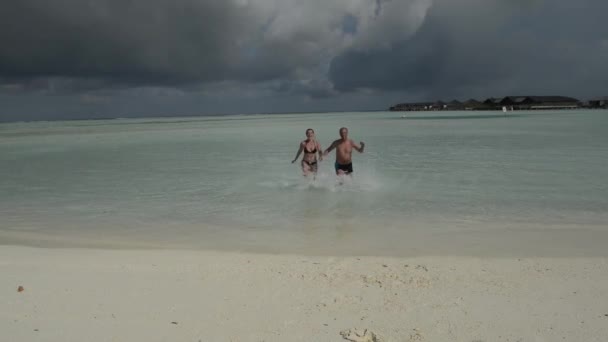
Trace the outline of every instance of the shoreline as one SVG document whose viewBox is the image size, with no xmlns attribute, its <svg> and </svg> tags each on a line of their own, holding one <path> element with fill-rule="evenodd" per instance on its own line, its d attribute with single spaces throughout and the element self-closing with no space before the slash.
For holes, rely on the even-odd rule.
<svg viewBox="0 0 608 342">
<path fill-rule="evenodd" d="M 178 250 L 113 250 L 70 248 L 53 249 L 2 245 L 0 249 L 1 294 L 0 329 L 12 341 L 28 341 L 40 338 L 46 341 L 305 341 L 367 341 L 355 333 L 374 341 L 406 341 L 602 341 L 608 334 L 608 257 L 525 258 L 431 257 L 315 256 L 234 252 Z"/>
<path fill-rule="evenodd" d="M 424 257 L 531 258 L 562 258 L 591 257 L 608 258 L 608 250 L 604 247 L 608 237 L 608 231 L 605 226 L 597 224 L 572 224 L 550 225 L 512 223 L 488 227 L 480 224 L 467 226 L 459 225 L 442 230 L 424 226 L 406 229 L 384 229 L 380 238 L 377 230 L 344 224 L 336 227 L 330 226 L 320 229 L 317 225 L 297 230 L 243 229 L 213 226 L 196 226 L 172 227 L 171 234 L 162 233 L 158 227 L 150 230 L 152 234 L 142 236 L 139 230 L 120 232 L 103 230 L 52 230 L 47 232 L 40 230 L 0 230 L 0 246 L 18 246 L 38 248 L 61 249 L 138 250 L 214 251 L 220 253 L 274 254 L 341 257 L 358 256 L 411 258 Z"/>
</svg>

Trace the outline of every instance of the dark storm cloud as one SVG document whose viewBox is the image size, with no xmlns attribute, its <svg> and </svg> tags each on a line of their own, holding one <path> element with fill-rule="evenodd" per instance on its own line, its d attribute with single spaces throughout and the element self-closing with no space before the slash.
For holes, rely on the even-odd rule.
<svg viewBox="0 0 608 342">
<path fill-rule="evenodd" d="M 351 49 L 336 57 L 331 64 L 329 77 L 339 91 L 352 91 L 359 88 L 423 91 L 433 96 L 466 96 L 473 92 L 477 95 L 485 96 L 532 92 L 540 94 L 556 93 L 573 94 L 583 96 L 608 92 L 608 21 L 604 18 L 608 12 L 608 2 L 602 0 L 570 1 L 482 1 L 478 0 L 452 1 L 436 1 L 427 14 L 425 21 L 415 35 L 382 49 Z"/>
<path fill-rule="evenodd" d="M 273 89 L 278 93 L 283 94 L 295 95 L 300 94 L 306 94 L 314 99 L 319 98 L 326 98 L 335 95 L 332 85 L 328 82 L 324 82 L 316 80 L 310 81 L 282 81 L 277 84 Z"/>
<path fill-rule="evenodd" d="M 17 79 L 52 77 L 105 78 L 128 84 L 174 84 L 215 80 L 233 77 L 241 65 L 240 47 L 237 40 L 249 29 L 248 8 L 228 1 L 162 0 L 140 1 L 104 0 L 92 1 L 70 0 L 46 1 L 24 0 L 20 1 L 4 1 L 0 6 L 0 19 L 2 26 L 0 33 L 0 75 L 6 78 Z M 258 78 L 273 77 L 265 74 L 263 70 L 246 73 L 245 77 Z"/>
<path fill-rule="evenodd" d="M 325 89 L 327 63 L 338 53 L 351 44 L 364 46 L 408 34 L 420 23 L 431 0 L 368 1 L 350 0 L 301 1 L 297 0 L 128 0 L 59 0 L 53 1 L 23 0 L 0 2 L 0 80 L 4 84 L 22 83 L 24 90 L 46 85 L 47 78 L 60 78 L 54 82 L 56 91 L 65 85 L 68 92 L 81 86 L 85 90 L 95 83 L 103 87 L 154 85 L 182 87 L 186 84 L 200 84 L 231 80 L 250 82 L 277 80 L 296 82 L 303 80 L 309 85 L 319 84 Z M 411 8 L 415 19 L 409 20 L 409 13 L 394 14 Z M 302 90 L 317 93 L 326 91 L 304 86 Z M 71 84 L 64 79 L 74 79 Z"/>
</svg>

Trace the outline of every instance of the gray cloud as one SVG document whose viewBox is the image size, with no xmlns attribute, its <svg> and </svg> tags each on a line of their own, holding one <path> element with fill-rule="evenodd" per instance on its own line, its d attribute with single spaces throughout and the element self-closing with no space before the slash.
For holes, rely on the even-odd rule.
<svg viewBox="0 0 608 342">
<path fill-rule="evenodd" d="M 377 8 L 364 1 L 329 0 L 307 2 L 291 0 L 243 0 L 221 1 L 183 0 L 139 0 L 131 1 L 109 0 L 84 1 L 80 0 L 62 0 L 54 1 L 25 0 L 17 2 L 3 2 L 0 6 L 0 19 L 4 26 L 0 33 L 0 76 L 11 79 L 21 79 L 47 77 L 63 77 L 108 79 L 118 83 L 137 85 L 144 84 L 176 85 L 231 80 L 250 82 L 292 77 L 303 70 L 313 74 L 345 47 L 354 43 L 364 44 L 368 41 L 386 41 L 385 33 L 375 37 L 386 24 L 394 28 L 412 30 L 421 20 L 403 20 L 404 24 L 386 14 L 381 24 L 375 21 Z M 401 9 L 429 2 L 426 0 L 402 0 L 396 2 Z M 359 37 L 352 38 L 353 22 L 359 27 Z M 404 32 L 395 32 L 390 36 L 400 36 Z"/>
<path fill-rule="evenodd" d="M 608 59 L 606 44 L 608 40 L 608 25 L 604 17 L 608 10 L 608 3 L 602 0 L 572 1 L 487 1 L 475 0 L 451 1 L 444 0 L 435 3 L 428 13 L 425 21 L 415 35 L 384 49 L 351 49 L 336 57 L 332 62 L 329 77 L 340 91 L 352 91 L 359 88 L 371 88 L 388 90 L 423 91 L 432 96 L 465 96 L 473 94 L 482 96 L 501 95 L 509 93 L 560 93 L 586 96 L 608 92 L 608 66 L 604 61 Z"/>
<path fill-rule="evenodd" d="M 33 78 L 46 76 L 104 78 L 132 84 L 151 83 L 170 84 L 193 81 L 206 81 L 220 79 L 230 74 L 238 63 L 237 48 L 232 38 L 247 30 L 247 10 L 229 2 L 183 0 L 175 1 L 122 1 L 116 0 L 94 1 L 64 0 L 50 2 L 46 1 L 27 0 L 2 3 L 0 13 L 3 28 L 0 32 L 0 75 L 15 78 Z"/>
</svg>

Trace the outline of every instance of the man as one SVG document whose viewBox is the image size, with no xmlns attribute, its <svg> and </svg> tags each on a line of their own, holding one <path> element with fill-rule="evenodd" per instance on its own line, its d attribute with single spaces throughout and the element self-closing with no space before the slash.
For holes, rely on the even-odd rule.
<svg viewBox="0 0 608 342">
<path fill-rule="evenodd" d="M 337 175 L 349 175 L 353 173 L 352 160 L 352 150 L 354 149 L 363 154 L 365 143 L 360 141 L 360 146 L 358 145 L 352 140 L 348 138 L 348 128 L 342 127 L 339 131 L 341 139 L 335 140 L 324 152 L 325 156 L 330 153 L 334 149 L 336 149 L 336 155 L 335 170 Z"/>
</svg>

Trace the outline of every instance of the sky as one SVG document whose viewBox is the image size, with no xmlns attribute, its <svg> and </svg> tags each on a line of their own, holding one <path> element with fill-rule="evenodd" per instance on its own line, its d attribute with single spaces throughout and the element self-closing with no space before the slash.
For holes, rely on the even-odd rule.
<svg viewBox="0 0 608 342">
<path fill-rule="evenodd" d="M 604 0 L 68 0 L 0 0 L 0 121 L 8 121 L 299 112 L 383 110 L 396 103 L 403 102 L 498 97 L 509 95 L 556 95 L 573 96 L 583 100 L 608 95 L 608 1 Z"/>
</svg>

